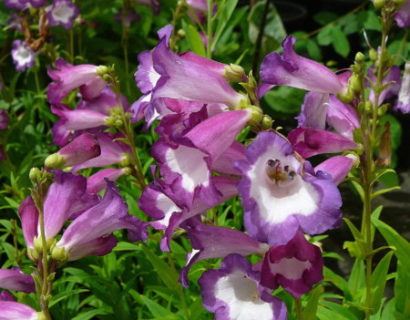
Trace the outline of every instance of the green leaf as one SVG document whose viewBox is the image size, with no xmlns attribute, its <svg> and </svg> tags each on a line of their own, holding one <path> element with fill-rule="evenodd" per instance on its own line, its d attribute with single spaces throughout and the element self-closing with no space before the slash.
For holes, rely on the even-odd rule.
<svg viewBox="0 0 410 320">
<path fill-rule="evenodd" d="M 219 39 L 223 33 L 227 23 L 228 23 L 237 5 L 238 1 L 239 0 L 228 0 L 223 2 L 221 8 L 219 8 L 218 17 L 217 16 L 218 20 L 217 26 L 215 31 L 215 35 L 212 44 L 213 42 L 213 48 L 210 48 L 213 50 L 218 42 Z"/>
<path fill-rule="evenodd" d="M 346 36 L 342 31 L 339 26 L 333 26 L 331 29 L 332 40 L 332 44 L 335 51 L 339 54 L 344 57 L 347 57 L 350 51 L 350 45 L 348 40 Z"/>
<path fill-rule="evenodd" d="M 397 274 L 397 278 L 395 282 L 395 286 L 394 291 L 396 300 L 395 307 L 395 319 L 402 320 L 406 320 L 410 318 L 410 274 L 408 269 L 409 265 L 404 263 L 399 260 L 398 265 Z"/>
<path fill-rule="evenodd" d="M 330 269 L 326 267 L 324 267 L 324 280 L 332 283 L 338 288 L 345 293 L 348 293 L 348 284 L 346 280 L 342 277 L 337 274 Z"/>
<path fill-rule="evenodd" d="M 359 289 L 364 288 L 365 284 L 365 268 L 364 263 L 362 259 L 355 259 L 355 260 L 350 276 L 348 280 L 348 288 L 350 293 L 353 298 L 354 301 L 360 301 L 362 296 L 363 296 L 363 290 Z"/>
<path fill-rule="evenodd" d="M 187 40 L 192 51 L 199 55 L 206 57 L 206 51 L 204 45 L 200 36 L 198 32 L 194 26 L 189 24 L 185 23 L 185 21 L 182 21 L 183 28 L 185 31 Z"/>
<path fill-rule="evenodd" d="M 86 320 L 93 319 L 95 316 L 100 315 L 105 315 L 107 314 L 106 310 L 105 310 L 101 308 L 101 309 L 90 310 L 82 313 L 71 319 L 74 320 Z"/>
<path fill-rule="evenodd" d="M 268 104 L 271 109 L 280 112 L 288 114 L 297 114 L 300 110 L 300 105 L 302 104 L 305 91 L 289 87 L 284 86 L 280 86 L 268 91 L 264 97 L 264 101 Z"/>
<path fill-rule="evenodd" d="M 325 25 L 331 23 L 338 18 L 337 14 L 333 13 L 335 12 L 325 11 L 320 11 L 320 12 L 314 15 L 313 18 L 316 22 L 322 25 Z"/>
<path fill-rule="evenodd" d="M 392 257 L 394 252 L 390 251 L 382 258 L 376 267 L 373 273 L 371 278 L 373 294 L 372 292 L 372 310 L 376 313 L 379 309 L 384 295 L 385 283 L 386 285 L 388 271 Z"/>
<path fill-rule="evenodd" d="M 317 315 L 320 320 L 353 320 L 357 319 L 357 317 L 345 307 L 336 303 L 328 301 L 321 301 L 321 305 L 319 305 Z"/>
<path fill-rule="evenodd" d="M 303 319 L 306 320 L 315 320 L 318 306 L 319 299 L 324 290 L 322 286 L 318 286 L 309 292 L 308 296 L 309 298 L 305 307 L 303 311 Z"/>
<path fill-rule="evenodd" d="M 381 25 L 379 17 L 378 17 L 374 11 L 370 10 L 364 12 L 365 18 L 364 22 L 363 23 L 364 29 L 368 30 L 381 31 Z"/>
<path fill-rule="evenodd" d="M 317 40 L 319 44 L 319 45 L 326 46 L 332 43 L 332 34 L 331 27 L 326 27 L 319 32 L 317 36 Z"/>
</svg>

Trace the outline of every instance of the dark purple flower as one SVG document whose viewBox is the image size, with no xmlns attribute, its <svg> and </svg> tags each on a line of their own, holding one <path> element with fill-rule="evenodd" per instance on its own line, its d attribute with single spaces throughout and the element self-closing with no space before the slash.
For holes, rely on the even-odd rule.
<svg viewBox="0 0 410 320">
<path fill-rule="evenodd" d="M 313 285 L 322 280 L 323 260 L 321 253 L 320 248 L 310 243 L 304 237 L 299 231 L 294 238 L 284 245 L 271 247 L 265 255 L 262 266 L 261 279 L 261 284 L 272 289 L 276 289 L 281 286 L 295 297 L 298 298 L 305 293 L 311 290 Z"/>
<path fill-rule="evenodd" d="M 302 163 L 293 153 L 293 149 L 290 143 L 277 134 L 270 132 L 261 132 L 257 137 L 248 147 L 246 153 L 247 161 L 237 161 L 237 167 L 244 175 L 238 185 L 239 193 L 243 199 L 245 225 L 250 235 L 260 241 L 275 245 L 281 245 L 290 241 L 300 229 L 309 234 L 318 234 L 335 227 L 340 221 L 341 215 L 340 208 L 342 203 L 340 193 L 328 174 L 315 173 L 310 170 L 307 162 Z"/>
<path fill-rule="evenodd" d="M 11 53 L 13 61 L 17 70 L 21 72 L 25 71 L 25 70 L 34 66 L 35 60 L 35 54 L 27 44 L 26 42 L 19 40 L 14 40 L 13 43 L 13 47 Z"/>
<path fill-rule="evenodd" d="M 1 291 L 0 294 L 0 301 L 15 301 L 15 298 L 14 297 L 10 292 L 6 291 Z"/>
<path fill-rule="evenodd" d="M 20 1 L 25 1 L 27 4 L 32 6 L 33 7 L 38 8 L 43 6 L 44 4 L 45 6 L 46 0 L 22 0 Z"/>
<path fill-rule="evenodd" d="M 251 264 L 245 259 L 238 255 L 233 254 L 226 257 L 223 261 L 221 268 L 214 270 L 209 270 L 204 272 L 199 281 L 204 307 L 209 311 L 215 313 L 215 320 L 283 320 L 287 319 L 287 312 L 285 304 L 279 300 L 271 296 L 269 290 L 259 285 L 260 274 L 252 270 Z"/>
<path fill-rule="evenodd" d="M 74 21 L 79 14 L 79 10 L 77 6 L 73 2 L 69 0 L 53 0 L 52 5 L 47 7 L 47 15 L 49 22 L 49 26 L 55 26 L 60 25 L 67 29 L 72 28 Z"/>
</svg>

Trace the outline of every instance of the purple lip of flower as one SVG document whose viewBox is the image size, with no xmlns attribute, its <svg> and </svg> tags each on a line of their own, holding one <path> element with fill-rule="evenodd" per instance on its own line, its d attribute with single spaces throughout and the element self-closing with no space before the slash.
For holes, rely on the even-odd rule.
<svg viewBox="0 0 410 320">
<path fill-rule="evenodd" d="M 292 147 L 288 141 L 278 135 L 271 132 L 262 132 L 257 137 L 248 147 L 246 153 L 247 161 L 237 161 L 237 168 L 242 172 L 243 177 L 238 186 L 245 212 L 244 219 L 247 230 L 251 236 L 260 241 L 275 245 L 286 244 L 300 229 L 309 234 L 318 234 L 335 227 L 339 223 L 341 215 L 340 208 L 342 203 L 340 193 L 329 175 L 319 173 L 315 175 L 306 165 L 302 165 L 294 156 Z"/>
<path fill-rule="evenodd" d="M 116 242 L 115 238 L 107 235 L 116 230 L 127 229 L 131 241 L 144 240 L 148 237 L 144 228 L 144 224 L 135 217 L 127 214 L 127 206 L 123 201 L 116 188 L 113 182 L 107 180 L 107 187 L 103 199 L 76 218 L 64 232 L 62 237 L 56 245 L 56 248 L 63 248 L 68 254 L 68 261 L 76 260 L 86 255 L 101 255 L 106 254 L 111 251 Z"/>
<path fill-rule="evenodd" d="M 320 248 L 308 242 L 304 237 L 302 233 L 297 233 L 294 238 L 285 245 L 281 246 L 271 247 L 266 254 L 262 265 L 261 284 L 272 289 L 276 289 L 280 286 L 297 298 L 310 290 L 314 284 L 322 280 L 323 259 L 321 253 Z"/>
<path fill-rule="evenodd" d="M 397 26 L 398 26 L 401 28 L 409 27 L 410 25 L 410 0 L 407 0 L 404 4 L 401 9 L 396 12 L 394 18 L 396 22 Z"/>
<path fill-rule="evenodd" d="M 282 44 L 283 48 L 283 56 L 276 53 L 271 53 L 266 56 L 261 66 L 260 76 L 262 83 L 259 90 L 259 96 L 261 97 L 270 89 L 275 86 L 284 85 L 316 92 L 337 94 L 343 92 L 345 87 L 336 74 L 324 66 L 312 60 L 297 55 L 293 47 L 296 40 L 292 37 L 287 37 Z"/>
<path fill-rule="evenodd" d="M 0 301 L 0 305 L 1 315 L 2 319 L 29 320 L 40 320 L 40 319 L 36 311 L 30 307 L 26 305 L 12 301 Z"/>
<path fill-rule="evenodd" d="M 405 67 L 404 73 L 399 93 L 398 98 L 397 104 L 395 105 L 395 109 L 400 111 L 404 113 L 410 113 L 410 62 L 406 62 Z"/>
<path fill-rule="evenodd" d="M 252 271 L 252 266 L 247 260 L 238 255 L 233 254 L 228 256 L 223 260 L 221 268 L 216 270 L 209 270 L 204 272 L 199 281 L 201 288 L 201 294 L 203 298 L 203 305 L 209 311 L 215 313 L 215 320 L 246 320 L 253 319 L 268 320 L 283 320 L 287 319 L 287 312 L 285 304 L 279 300 L 271 296 L 268 290 L 259 285 L 260 273 Z"/>
<path fill-rule="evenodd" d="M 4 269 L 0 269 L 0 288 L 24 292 L 35 292 L 35 287 L 33 278 L 29 275 L 24 274 L 19 270 Z"/>
<path fill-rule="evenodd" d="M 13 43 L 13 47 L 11 53 L 15 66 L 18 71 L 22 72 L 31 67 L 34 66 L 35 60 L 35 54 L 25 42 L 20 40 L 14 40 Z"/>
<path fill-rule="evenodd" d="M 48 14 L 47 15 L 49 22 L 50 26 L 55 26 L 60 25 L 67 29 L 71 29 L 75 19 L 76 19 L 79 14 L 79 10 L 77 6 L 73 2 L 69 0 L 54 0 L 51 6 L 47 7 Z"/>
<path fill-rule="evenodd" d="M 34 248 L 33 242 L 35 237 L 37 236 L 38 217 L 39 215 L 33 199 L 29 196 L 21 203 L 18 210 L 19 214 L 22 224 L 23 233 L 26 244 L 28 248 Z"/>
<path fill-rule="evenodd" d="M 9 121 L 9 117 L 7 111 L 5 110 L 0 110 L 0 130 L 4 130 L 7 129 Z"/>
<path fill-rule="evenodd" d="M 191 241 L 192 248 L 193 248 L 192 252 L 187 255 L 187 259 L 186 266 L 181 270 L 180 281 L 185 287 L 188 287 L 188 283 L 187 276 L 190 268 L 198 261 L 213 258 L 223 258 L 230 254 L 234 253 L 246 256 L 252 254 L 263 254 L 268 250 L 268 246 L 255 240 L 246 234 L 237 230 L 228 228 L 202 224 L 196 216 L 187 221 L 183 226 L 188 232 L 188 237 Z"/>
</svg>

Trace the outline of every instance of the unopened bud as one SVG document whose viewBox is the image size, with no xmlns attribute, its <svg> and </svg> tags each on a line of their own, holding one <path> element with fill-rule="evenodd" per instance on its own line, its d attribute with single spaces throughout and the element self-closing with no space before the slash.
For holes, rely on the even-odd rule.
<svg viewBox="0 0 410 320">
<path fill-rule="evenodd" d="M 33 241 L 33 243 L 34 247 L 37 252 L 42 252 L 43 248 L 43 245 L 41 237 L 35 237 Z"/>
<path fill-rule="evenodd" d="M 96 68 L 96 74 L 102 77 L 105 75 L 107 75 L 109 72 L 110 71 L 108 67 L 103 65 L 101 65 Z"/>
<path fill-rule="evenodd" d="M 40 320 L 47 320 L 47 318 L 44 314 L 43 312 L 37 312 L 37 319 Z"/>
<path fill-rule="evenodd" d="M 34 248 L 28 248 L 27 250 L 27 254 L 30 260 L 34 262 L 36 262 L 38 260 L 39 256 L 38 251 Z"/>
<path fill-rule="evenodd" d="M 60 262 L 64 262 L 68 260 L 68 252 L 62 247 L 57 247 L 57 246 L 53 248 L 51 255 L 53 259 L 58 261 Z"/>
<path fill-rule="evenodd" d="M 39 168 L 35 167 L 31 168 L 29 173 L 29 177 L 33 184 L 37 182 L 41 179 L 41 170 Z"/>
<path fill-rule="evenodd" d="M 131 162 L 128 154 L 127 153 L 123 153 L 121 159 L 120 164 L 119 162 L 120 166 L 124 167 L 128 167 L 129 166 Z"/>
<path fill-rule="evenodd" d="M 251 117 L 249 121 L 248 122 L 249 125 L 260 125 L 261 122 L 263 118 L 263 114 L 260 108 L 256 106 L 251 105 L 246 109 L 251 113 Z"/>
<path fill-rule="evenodd" d="M 236 82 L 243 81 L 243 78 L 245 74 L 244 69 L 239 65 L 231 64 L 224 67 L 225 71 L 224 77 L 229 81 L 234 81 Z"/>
<path fill-rule="evenodd" d="M 59 169 L 64 166 L 65 162 L 65 158 L 57 153 L 55 153 L 50 155 L 45 159 L 44 165 L 45 163 L 45 166 L 51 169 Z"/>
<path fill-rule="evenodd" d="M 345 103 L 349 103 L 353 100 L 354 96 L 354 94 L 350 87 L 348 87 L 347 91 L 345 93 L 337 95 L 338 99 Z"/>
<path fill-rule="evenodd" d="M 376 9 L 379 10 L 385 5 L 386 1 L 387 0 L 373 0 L 373 3 Z"/>
<path fill-rule="evenodd" d="M 363 63 L 365 61 L 365 57 L 363 53 L 359 52 L 357 52 L 355 56 L 355 62 L 359 63 Z"/>
<path fill-rule="evenodd" d="M 133 170 L 129 167 L 124 167 L 122 170 L 124 175 L 131 175 L 132 171 Z"/>
<path fill-rule="evenodd" d="M 268 129 L 272 128 L 273 122 L 272 118 L 271 117 L 267 115 L 263 115 L 263 117 L 261 123 L 261 124 L 264 129 Z"/>
<path fill-rule="evenodd" d="M 185 30 L 181 29 L 179 29 L 177 33 L 178 36 L 182 38 L 186 36 L 186 34 Z"/>
<path fill-rule="evenodd" d="M 385 104 L 381 105 L 378 109 L 377 112 L 379 116 L 383 116 L 387 111 L 389 106 L 389 104 Z"/>
<path fill-rule="evenodd" d="M 378 56 L 377 51 L 373 48 L 372 47 L 369 51 L 369 54 L 371 61 L 375 62 L 377 60 Z"/>
<path fill-rule="evenodd" d="M 352 92 L 360 92 L 362 88 L 362 85 L 361 80 L 357 74 L 352 74 L 350 78 L 349 79 L 348 85 Z"/>
</svg>

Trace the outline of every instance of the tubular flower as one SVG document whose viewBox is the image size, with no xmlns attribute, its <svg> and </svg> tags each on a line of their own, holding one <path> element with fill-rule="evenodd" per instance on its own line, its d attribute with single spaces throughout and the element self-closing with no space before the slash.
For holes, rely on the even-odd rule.
<svg viewBox="0 0 410 320">
<path fill-rule="evenodd" d="M 269 132 L 262 132 L 257 137 L 248 147 L 246 152 L 247 160 L 237 162 L 237 168 L 244 174 L 238 185 L 239 193 L 243 200 L 245 226 L 250 235 L 260 241 L 275 245 L 281 245 L 290 241 L 300 229 L 309 234 L 318 234 L 335 227 L 340 221 L 341 196 L 335 184 L 328 175 L 321 172 L 315 173 L 310 170 L 307 163 L 302 164 L 293 154 L 293 150 L 291 144 L 279 135 Z"/>
<path fill-rule="evenodd" d="M 50 26 L 55 26 L 59 25 L 64 27 L 66 29 L 72 28 L 74 21 L 79 14 L 79 10 L 77 6 L 73 2 L 69 0 L 54 0 L 51 6 L 47 7 L 47 15 Z"/>
<path fill-rule="evenodd" d="M 259 285 L 260 273 L 252 271 L 252 267 L 248 261 L 239 255 L 232 254 L 225 258 L 220 269 L 205 271 L 199 281 L 204 307 L 209 311 L 215 313 L 215 320 L 283 320 L 287 319 L 287 311 L 284 303 L 270 295 L 269 291 Z"/>
<path fill-rule="evenodd" d="M 295 38 L 291 37 L 287 37 L 283 42 L 283 54 L 273 53 L 268 54 L 264 59 L 261 66 L 260 76 L 262 83 L 259 89 L 259 97 L 263 96 L 268 90 L 275 86 L 282 85 L 289 86 L 315 92 L 339 94 L 344 92 L 345 86 L 336 74 L 324 66 L 319 63 L 296 54 L 294 50 Z"/>
<path fill-rule="evenodd" d="M 46 320 L 45 316 L 41 313 L 37 313 L 35 310 L 28 306 L 23 304 L 12 301 L 0 301 L 0 320 Z"/>
<path fill-rule="evenodd" d="M 12 270 L 14 269 L 0 269 L 0 288 L 11 290 L 20 291 L 29 293 L 30 292 L 35 292 L 35 287 L 33 278 L 29 275 L 23 273 L 18 269 Z"/>
<path fill-rule="evenodd" d="M 25 70 L 34 66 L 35 60 L 35 54 L 25 41 L 18 40 L 14 40 L 13 43 L 13 47 L 11 53 L 13 61 L 17 70 L 21 72 L 25 71 Z"/>
</svg>

